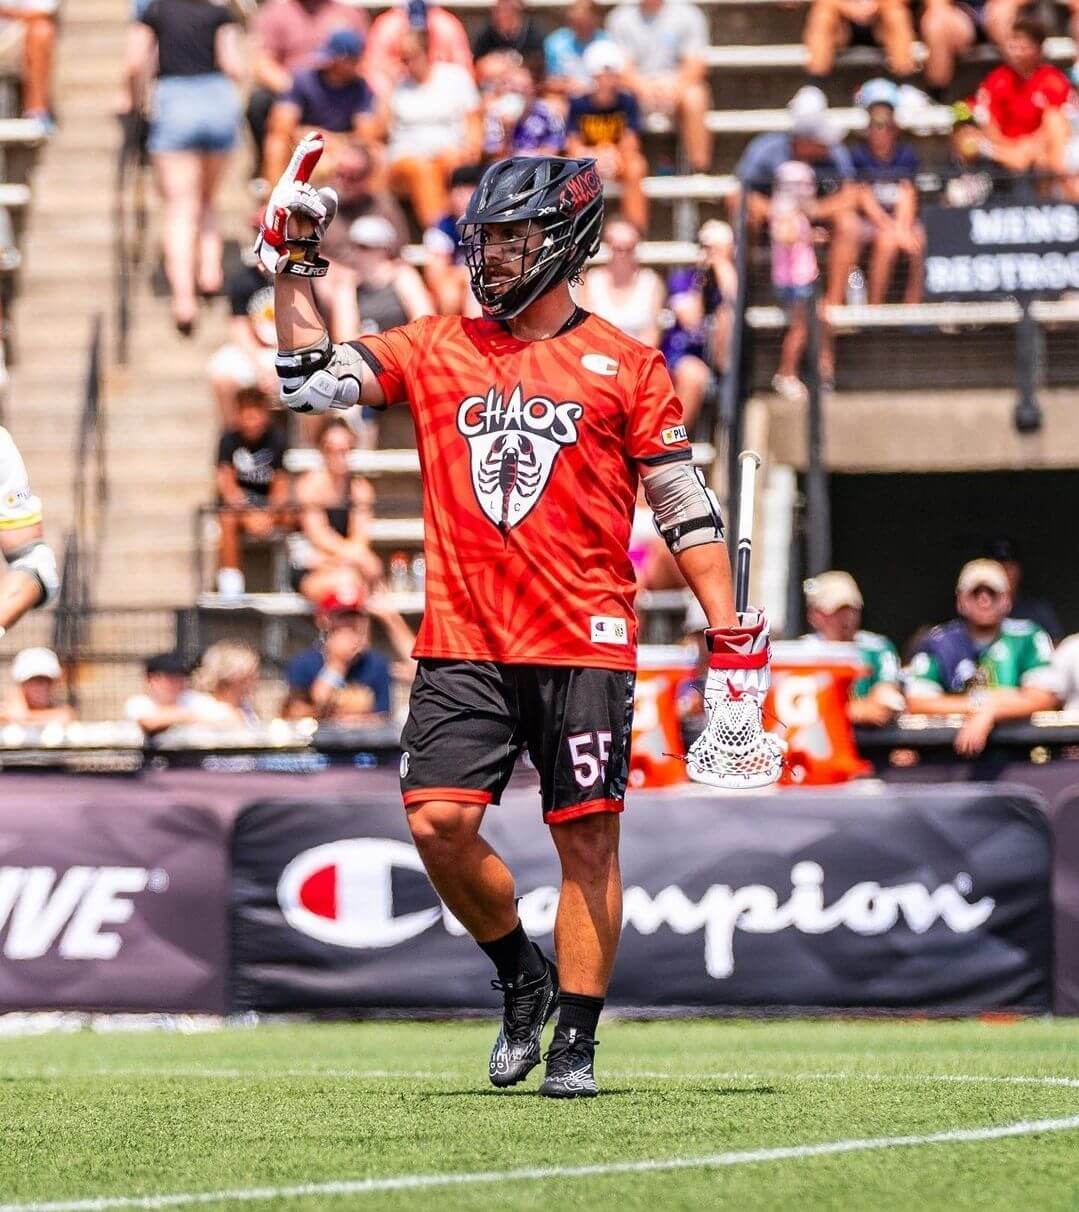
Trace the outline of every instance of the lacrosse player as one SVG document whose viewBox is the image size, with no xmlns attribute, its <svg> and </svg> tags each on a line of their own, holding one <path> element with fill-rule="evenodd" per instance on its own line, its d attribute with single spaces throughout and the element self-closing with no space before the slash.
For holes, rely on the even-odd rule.
<svg viewBox="0 0 1079 1212">
<path fill-rule="evenodd" d="M 43 538 L 41 502 L 31 491 L 25 465 L 9 432 L 0 426 L 0 549 L 7 564 L 7 575 L 0 579 L 0 638 L 30 609 L 53 602 L 59 591 L 59 575 L 54 554 Z"/>
<path fill-rule="evenodd" d="M 540 1062 L 543 1025 L 559 1010 L 541 1093 L 555 1098 L 593 1096 L 595 1035 L 623 921 L 617 842 L 627 780 L 637 641 L 633 571 L 627 552 L 639 476 L 661 533 L 708 617 L 711 658 L 709 704 L 716 727 L 703 737 L 711 757 L 689 768 L 720 786 L 748 787 L 779 778 L 780 748 L 761 728 L 760 707 L 768 679 L 768 627 L 759 612 L 737 618 L 718 504 L 693 466 L 681 410 L 661 355 L 575 305 L 569 287 L 598 246 L 602 217 L 601 183 L 592 160 L 515 156 L 487 168 L 459 225 L 472 287 L 484 317 L 432 316 L 357 341 L 331 344 L 312 296 L 311 279 L 326 272 L 318 243 L 335 212 L 335 196 L 306 184 L 321 149 L 317 134 L 303 141 L 268 203 L 256 250 L 275 282 L 282 401 L 301 413 L 408 402 L 415 419 L 424 490 L 427 607 L 414 652 L 419 664 L 402 739 L 401 786 L 412 836 L 436 891 L 493 962 L 504 999 L 504 1021 L 490 1057 L 489 1078 L 498 1088 L 517 1084 Z M 554 933 L 557 967 L 527 938 L 517 914 L 513 875 L 479 833 L 486 808 L 499 803 L 518 755 L 526 748 L 540 776 L 543 813 L 561 862 L 563 880 Z"/>
</svg>

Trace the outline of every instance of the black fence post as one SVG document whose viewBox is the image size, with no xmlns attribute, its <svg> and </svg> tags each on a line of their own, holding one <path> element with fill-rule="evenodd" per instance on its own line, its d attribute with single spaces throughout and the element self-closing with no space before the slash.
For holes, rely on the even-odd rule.
<svg viewBox="0 0 1079 1212">
<path fill-rule="evenodd" d="M 813 296 L 807 303 L 807 339 L 806 360 L 808 373 L 806 379 L 808 394 L 806 418 L 807 426 L 806 512 L 807 574 L 813 576 L 827 570 L 831 563 L 831 526 L 828 475 L 824 451 L 825 440 L 820 363 L 821 349 L 820 304 L 815 283 Z"/>
<path fill-rule="evenodd" d="M 1037 397 L 1037 391 L 1041 366 L 1041 332 L 1031 310 L 1032 302 L 1030 296 L 1026 295 L 1020 299 L 1021 315 L 1016 331 L 1016 348 L 1018 393 L 1014 415 L 1014 422 L 1017 432 L 1027 434 L 1037 432 L 1042 427 L 1042 412 Z"/>
</svg>

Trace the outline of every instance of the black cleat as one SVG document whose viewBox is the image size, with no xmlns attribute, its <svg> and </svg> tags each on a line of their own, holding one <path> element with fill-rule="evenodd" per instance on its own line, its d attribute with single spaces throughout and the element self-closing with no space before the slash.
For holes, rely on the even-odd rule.
<svg viewBox="0 0 1079 1212">
<path fill-rule="evenodd" d="M 503 1024 L 490 1055 L 489 1074 L 491 1083 L 500 1088 L 512 1086 L 523 1080 L 541 1060 L 540 1037 L 546 1024 L 558 1006 L 558 975 L 556 966 L 544 957 L 547 969 L 543 976 L 532 980 L 519 979 L 511 982 L 493 981 L 491 986 L 504 994 Z"/>
<path fill-rule="evenodd" d="M 577 1028 L 557 1028 L 550 1048 L 546 1054 L 547 1067 L 545 1079 L 538 1090 L 541 1095 L 554 1098 L 596 1097 L 599 1093 L 594 1074 L 594 1055 L 597 1043 L 594 1039 L 579 1035 Z"/>
</svg>

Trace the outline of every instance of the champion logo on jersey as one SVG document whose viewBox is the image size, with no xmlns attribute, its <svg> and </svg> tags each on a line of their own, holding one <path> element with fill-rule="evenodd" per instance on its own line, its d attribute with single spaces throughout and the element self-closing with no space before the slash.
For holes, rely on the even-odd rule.
<svg viewBox="0 0 1079 1212">
<path fill-rule="evenodd" d="M 508 395 L 492 386 L 484 395 L 467 396 L 457 408 L 457 427 L 470 446 L 472 481 L 478 503 L 488 518 L 504 533 L 523 520 L 541 497 L 561 448 L 578 442 L 577 423 L 585 411 L 580 403 L 572 401 L 555 402 L 545 396 L 526 397 L 519 383 Z"/>
<path fill-rule="evenodd" d="M 609 356 L 597 353 L 587 353 L 581 356 L 581 363 L 584 368 L 596 374 L 608 377 L 612 377 L 617 374 L 618 362 Z"/>
</svg>

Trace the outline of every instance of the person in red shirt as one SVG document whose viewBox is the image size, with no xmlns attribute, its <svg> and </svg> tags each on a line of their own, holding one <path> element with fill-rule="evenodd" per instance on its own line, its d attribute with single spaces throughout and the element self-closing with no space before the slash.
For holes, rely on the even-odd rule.
<svg viewBox="0 0 1079 1212">
<path fill-rule="evenodd" d="M 429 56 L 433 63 L 455 63 L 473 73 L 473 58 L 467 32 L 459 18 L 442 6 L 421 0 L 398 0 L 397 5 L 380 13 L 371 24 L 363 64 L 363 75 L 379 95 L 387 97 L 406 71 L 401 56 L 401 40 L 408 30 L 418 30 L 426 33 Z"/>
<path fill-rule="evenodd" d="M 1041 17 L 1032 12 L 1023 12 L 1017 17 L 1003 46 L 1005 62 L 987 75 L 972 101 L 975 116 L 985 135 L 984 153 L 1006 168 L 1019 172 L 1039 171 L 1044 173 L 1063 174 L 1065 170 L 1065 153 L 1071 127 L 1063 109 L 1073 92 L 1068 78 L 1044 59 L 1043 47 L 1048 31 Z"/>
<path fill-rule="evenodd" d="M 401 786 L 412 837 L 438 894 L 493 961 L 504 998 L 503 1026 L 491 1055 L 488 1076 L 498 1088 L 516 1084 L 539 1063 L 543 1025 L 561 1007 L 541 1092 L 552 1097 L 594 1096 L 594 1035 L 616 951 L 622 915 L 617 839 L 627 780 L 637 634 L 628 546 L 639 480 L 684 579 L 703 605 L 719 695 L 760 739 L 760 703 L 767 680 L 767 622 L 756 612 L 737 617 L 717 503 L 695 471 L 678 400 L 661 356 L 575 304 L 569 287 L 599 245 L 603 188 L 593 160 L 513 156 L 487 168 L 461 221 L 462 244 L 483 317 L 431 316 L 356 342 L 330 345 L 307 280 L 322 271 L 317 242 L 333 211 L 333 195 L 301 183 L 309 169 L 302 147 L 293 174 L 274 189 L 257 252 L 275 277 L 282 399 L 296 411 L 409 402 L 416 427 L 424 497 L 427 606 L 414 652 L 419 664 L 402 739 Z M 529 940 L 516 913 L 513 875 L 479 832 L 487 807 L 499 802 L 517 758 L 526 747 L 540 777 L 542 808 L 561 861 L 563 881 L 554 931 L 557 967 Z M 777 746 L 769 773 L 772 782 L 781 773 Z"/>
</svg>

